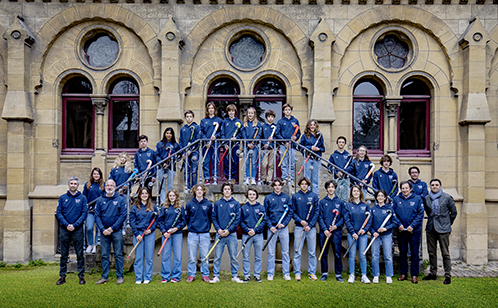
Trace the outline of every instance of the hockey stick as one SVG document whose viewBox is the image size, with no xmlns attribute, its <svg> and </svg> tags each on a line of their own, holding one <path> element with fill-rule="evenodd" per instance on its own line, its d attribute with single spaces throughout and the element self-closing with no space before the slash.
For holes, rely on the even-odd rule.
<svg viewBox="0 0 498 308">
<path fill-rule="evenodd" d="M 241 126 L 241 123 L 237 122 L 235 124 L 237 127 L 233 134 L 232 138 L 236 138 L 235 137 L 237 134 Z M 228 151 L 229 150 L 225 150 L 224 153 L 220 159 L 219 164 L 220 166 L 225 156 Z"/>
<path fill-rule="evenodd" d="M 327 237 L 323 246 L 322 250 L 318 259 L 320 262 L 322 257 L 322 256 L 327 246 L 328 241 L 330 237 Z M 335 226 L 335 223 L 339 213 L 340 212 L 336 209 L 335 209 L 331 212 L 335 213 L 335 216 L 332 222 L 331 226 Z"/>
<path fill-rule="evenodd" d="M 298 174 L 299 176 L 302 171 L 305 165 L 309 159 L 311 155 L 312 154 L 309 154 L 304 162 L 302 166 L 297 174 Z M 315 147 L 316 147 L 320 139 L 321 136 L 322 138 L 322 134 L 319 132 L 318 131 L 319 136 L 316 141 L 314 145 L 312 146 Z"/>
<path fill-rule="evenodd" d="M 289 144 L 289 148 L 288 146 L 287 148 L 280 160 L 278 167 L 280 167 L 288 151 L 291 146 L 290 142 Z M 298 131 L 299 131 L 299 126 L 296 124 L 294 124 L 295 130 L 292 136 L 293 137 L 295 137 L 296 136 Z"/>
<path fill-rule="evenodd" d="M 152 217 L 152 219 L 149 225 L 146 229 L 142 234 L 141 239 L 139 242 L 138 240 L 136 244 L 133 248 L 132 251 L 128 254 L 127 258 L 130 259 L 131 254 L 132 254 L 141 242 L 143 239 L 145 235 L 145 232 L 150 229 L 153 224 L 155 221 L 157 214 L 156 212 L 153 212 Z"/>
<path fill-rule="evenodd" d="M 258 214 L 260 217 L 257 223 L 253 229 L 255 229 L 260 225 L 264 218 L 265 214 L 262 212 L 258 213 Z M 247 239 L 238 253 L 237 252 L 236 258 L 238 257 L 245 247 L 247 243 L 248 243 L 252 236 L 251 236 L 247 238 Z"/>
<path fill-rule="evenodd" d="M 362 225 L 362 226 L 359 231 L 363 230 L 363 229 L 366 225 L 367 224 L 369 219 L 371 215 L 370 212 L 366 212 L 365 215 L 367 216 L 365 220 Z M 356 239 L 355 238 L 347 250 L 343 257 L 344 259 L 346 256 L 349 252 L 351 248 L 356 241 Z"/>
<path fill-rule="evenodd" d="M 388 215 L 383 222 L 379 229 L 382 228 L 384 228 L 387 223 L 391 217 L 392 215 L 391 211 L 389 210 L 387 210 Z M 374 237 L 369 244 L 363 253 L 363 255 L 366 255 L 367 252 L 377 237 Z"/>
<path fill-rule="evenodd" d="M 215 135 L 219 127 L 219 123 L 215 122 L 212 124 L 216 127 L 215 128 L 213 131 L 211 138 L 215 137 Z M 203 161 L 204 161 L 206 157 L 209 150 L 208 148 L 203 156 Z M 212 144 L 212 140 L 210 140 L 207 145 L 208 146 L 210 146 Z"/>
<path fill-rule="evenodd" d="M 284 204 L 285 211 L 284 212 L 276 225 L 281 224 L 281 223 L 283 220 L 289 209 L 288 205 L 286 204 Z M 270 237 L 267 241 L 262 250 L 263 251 L 264 251 L 274 235 L 275 235 L 276 231 L 274 234 L 273 231 Z"/>
<path fill-rule="evenodd" d="M 218 238 L 214 245 L 213 245 L 209 251 L 206 256 L 206 263 L 209 263 L 209 256 L 216 246 L 220 241 L 221 240 L 221 236 L 218 236 Z M 231 219 L 227 225 L 225 229 L 226 231 L 229 228 L 234 221 L 236 217 L 236 214 L 234 213 L 230 213 Z"/>
<path fill-rule="evenodd" d="M 310 215 L 313 208 L 313 203 L 309 202 L 307 202 L 308 207 L 309 207 L 307 215 L 305 221 L 308 222 L 309 218 Z M 299 248 L 301 244 L 304 234 L 304 228 L 303 228 L 298 244 L 297 249 L 296 247 L 295 253 L 298 253 Z"/>
<path fill-rule="evenodd" d="M 181 215 L 181 211 L 182 210 L 178 209 L 174 211 L 177 212 L 177 215 L 174 221 L 171 226 L 171 228 L 173 228 Z M 157 255 L 159 257 L 166 243 L 169 238 L 168 236 L 164 241 Z M 167 230 L 166 233 L 168 233 Z"/>
</svg>

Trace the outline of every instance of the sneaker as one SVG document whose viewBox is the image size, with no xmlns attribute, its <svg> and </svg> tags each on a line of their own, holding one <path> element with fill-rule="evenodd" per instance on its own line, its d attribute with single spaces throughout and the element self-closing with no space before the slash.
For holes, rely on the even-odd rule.
<svg viewBox="0 0 498 308">
<path fill-rule="evenodd" d="M 392 277 L 386 277 L 386 284 L 392 284 L 393 280 L 392 282 Z"/>
<path fill-rule="evenodd" d="M 301 279 L 301 274 L 295 274 L 295 279 L 296 281 L 300 281 Z M 284 278 L 285 280 L 285 275 Z"/>
<path fill-rule="evenodd" d="M 379 283 L 379 277 L 378 276 L 374 276 L 373 279 L 372 283 L 376 284 Z"/>
<path fill-rule="evenodd" d="M 369 284 L 370 282 L 370 281 L 366 275 L 362 275 L 361 279 L 361 283 L 362 282 L 366 284 Z"/>
<path fill-rule="evenodd" d="M 126 236 L 126 231 L 124 228 L 122 231 L 122 235 L 125 236 Z"/>
<path fill-rule="evenodd" d="M 184 194 L 189 194 L 190 193 L 190 189 L 186 188 L 185 187 Z"/>
<path fill-rule="evenodd" d="M 150 280 L 145 280 L 144 279 L 143 284 L 149 284 L 150 282 Z"/>
<path fill-rule="evenodd" d="M 95 283 L 95 284 L 99 285 L 102 284 L 106 284 L 108 281 L 108 279 L 101 278 L 100 280 Z"/>
<path fill-rule="evenodd" d="M 354 283 L 355 279 L 355 275 L 354 274 L 350 274 L 348 279 L 348 283 Z"/>
<path fill-rule="evenodd" d="M 142 284 L 142 281 L 138 281 L 138 280 L 134 283 L 138 285 Z"/>
<path fill-rule="evenodd" d="M 84 278 L 85 277 L 79 277 L 79 284 L 82 285 L 86 284 L 86 282 Z"/>
<path fill-rule="evenodd" d="M 261 283 L 262 281 L 260 277 L 258 276 L 254 276 L 254 280 L 258 283 Z"/>
<path fill-rule="evenodd" d="M 208 283 L 209 282 L 210 282 L 209 276 L 202 276 L 202 279 L 203 281 Z"/>
<path fill-rule="evenodd" d="M 91 252 L 93 254 L 97 253 L 96 252 L 96 245 L 94 245 Z"/>
<path fill-rule="evenodd" d="M 56 285 L 61 285 L 65 283 L 66 283 L 65 277 L 60 277 L 58 281 L 57 280 Z"/>
<path fill-rule="evenodd" d="M 165 279 L 163 279 L 162 278 L 161 283 L 166 283 L 169 281 Z"/>
<path fill-rule="evenodd" d="M 291 276 L 288 274 L 286 275 L 284 275 L 283 278 L 284 280 L 289 281 L 291 280 Z"/>
<path fill-rule="evenodd" d="M 244 185 L 249 185 L 249 179 L 247 178 L 245 178 L 243 184 Z"/>
<path fill-rule="evenodd" d="M 215 276 L 210 280 L 209 279 L 209 283 L 213 284 L 216 283 L 220 282 L 220 281 L 219 277 Z"/>
<path fill-rule="evenodd" d="M 451 284 L 451 277 L 447 276 L 447 278 L 446 276 L 443 282 L 443 284 L 447 285 L 450 284 Z"/>
<path fill-rule="evenodd" d="M 243 282 L 246 283 L 250 281 L 250 277 L 248 276 L 244 277 L 244 278 Z"/>
<path fill-rule="evenodd" d="M 320 278 L 320 281 L 325 282 L 327 280 L 328 276 L 329 275 L 324 275 L 322 274 Z"/>
<path fill-rule="evenodd" d="M 231 280 L 234 282 L 239 283 L 243 283 L 245 282 L 238 277 L 240 276 L 233 276 Z"/>
<path fill-rule="evenodd" d="M 171 278 L 171 282 L 173 283 L 177 283 L 180 281 L 178 280 L 173 278 L 172 280 Z"/>
<path fill-rule="evenodd" d="M 195 279 L 195 277 L 193 276 L 188 276 L 186 282 L 189 283 L 194 281 Z"/>
<path fill-rule="evenodd" d="M 92 245 L 88 245 L 88 246 L 85 252 L 86 254 L 90 254 L 92 251 Z"/>
<path fill-rule="evenodd" d="M 273 281 L 274 277 L 273 275 L 268 275 L 267 278 L 268 281 Z"/>
<path fill-rule="evenodd" d="M 336 281 L 338 281 L 340 283 L 344 283 L 344 281 L 342 277 L 340 276 L 336 276 Z"/>
<path fill-rule="evenodd" d="M 251 185 L 256 185 L 256 183 L 255 178 L 252 178 L 251 181 Z"/>
<path fill-rule="evenodd" d="M 124 282 L 123 278 L 117 278 L 116 284 L 119 285 L 123 283 Z"/>
<path fill-rule="evenodd" d="M 314 281 L 318 280 L 317 276 L 315 274 L 311 274 L 308 276 L 310 280 Z"/>
</svg>

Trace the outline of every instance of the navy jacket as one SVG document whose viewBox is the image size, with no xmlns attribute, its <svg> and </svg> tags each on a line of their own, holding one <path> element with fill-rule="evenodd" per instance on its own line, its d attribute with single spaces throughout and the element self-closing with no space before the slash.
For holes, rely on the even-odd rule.
<svg viewBox="0 0 498 308">
<path fill-rule="evenodd" d="M 103 192 L 103 190 L 101 190 L 99 184 L 97 183 L 92 183 L 89 190 L 88 188 L 87 190 L 87 183 L 85 183 L 83 190 L 83 194 L 87 199 L 88 202 L 90 202 L 96 199 L 101 196 L 102 196 Z"/>
<path fill-rule="evenodd" d="M 153 166 L 156 162 L 155 157 L 156 156 L 154 150 L 148 148 L 147 147 L 145 151 L 140 148 L 135 154 L 134 159 L 134 163 L 139 172 L 140 173 L 146 170 L 148 165 L 147 160 L 151 160 Z M 156 172 L 155 168 L 151 168 L 149 172 L 153 176 L 155 176 Z"/>
<path fill-rule="evenodd" d="M 213 206 L 211 202 L 205 198 L 199 202 L 195 196 L 194 198 L 186 204 L 185 209 L 185 217 L 189 232 L 200 233 L 204 233 L 209 232 L 211 227 L 212 215 L 212 210 Z"/>
<path fill-rule="evenodd" d="M 310 134 L 310 135 L 309 139 L 304 133 L 300 140 L 300 144 L 306 148 L 310 151 L 316 154 L 321 157 L 323 152 L 325 151 L 323 136 L 321 138 L 319 134 L 316 138 L 313 134 Z M 319 150 L 318 152 L 311 151 L 311 147 L 314 146 L 317 140 L 318 136 L 319 140 L 316 146 L 320 149 Z M 310 156 L 310 159 L 318 159 L 313 156 Z M 310 153 L 305 153 L 303 154 L 307 157 Z"/>
<path fill-rule="evenodd" d="M 359 232 L 366 218 L 366 214 L 364 213 L 370 212 L 370 206 L 367 204 L 360 201 L 358 204 L 349 202 L 345 206 L 345 223 L 348 231 L 351 235 L 356 234 Z M 371 216 L 363 230 L 367 232 L 370 228 L 372 221 Z"/>
<path fill-rule="evenodd" d="M 119 186 L 127 181 L 131 174 L 126 171 L 124 166 L 122 166 L 118 168 L 113 168 L 110 173 L 109 178 L 110 179 L 114 180 L 116 184 L 116 186 Z"/>
<path fill-rule="evenodd" d="M 233 213 L 235 214 L 235 219 L 227 230 L 231 233 L 236 231 L 240 222 L 240 203 L 232 197 L 228 200 L 225 200 L 225 198 L 221 198 L 220 200 L 216 201 L 213 207 L 212 220 L 214 227 L 216 231 L 225 230 L 225 229 L 232 218 L 230 214 Z"/>
<path fill-rule="evenodd" d="M 235 139 L 240 139 L 241 135 L 241 131 L 243 130 L 243 126 L 240 120 L 236 118 L 231 119 L 228 117 L 223 120 L 221 128 L 220 126 L 221 132 L 221 138 L 224 139 L 230 139 L 233 137 L 237 138 Z M 236 122 L 240 124 L 240 129 L 237 130 Z M 236 133 L 234 137 L 234 135 L 235 131 Z"/>
<path fill-rule="evenodd" d="M 418 178 L 416 182 L 411 181 L 413 180 L 408 180 L 412 183 L 413 187 L 412 193 L 413 191 L 413 193 L 422 197 L 423 201 L 425 201 L 424 199 L 428 194 L 428 188 L 427 184 L 419 179 Z"/>
<path fill-rule="evenodd" d="M 393 207 L 397 216 L 397 217 L 400 222 L 398 226 L 403 225 L 405 229 L 411 226 L 414 232 L 421 231 L 424 213 L 424 207 L 423 202 L 421 197 L 412 193 L 406 198 L 401 193 L 393 199 Z"/>
<path fill-rule="evenodd" d="M 201 138 L 202 137 L 202 133 L 200 127 L 197 123 L 194 122 L 190 125 L 186 124 L 180 129 L 179 142 L 180 148 L 183 148 Z M 196 149 L 199 147 L 197 146 L 194 148 Z"/>
<path fill-rule="evenodd" d="M 184 208 L 182 207 L 176 209 L 172 206 L 169 206 L 167 209 L 164 205 L 160 210 L 159 216 L 157 220 L 159 229 L 163 234 L 171 228 L 176 227 L 180 231 L 176 231 L 181 233 L 181 231 L 186 225 Z M 178 213 L 177 210 L 179 211 L 180 215 L 174 226 L 173 225 Z"/>
<path fill-rule="evenodd" d="M 343 151 L 342 153 L 337 150 L 335 150 L 333 154 L 332 153 L 329 159 L 329 162 L 341 168 L 345 169 L 346 165 L 351 158 L 352 161 L 352 155 L 346 151 Z M 341 171 L 336 169 L 335 172 L 334 176 L 337 177 L 337 172 Z"/>
<path fill-rule="evenodd" d="M 373 173 L 367 178 L 366 177 L 372 165 L 374 165 L 371 161 L 365 160 L 366 159 L 362 160 L 353 159 L 353 160 L 348 167 L 346 171 L 361 180 L 367 180 L 367 184 L 370 183 L 371 179 L 372 179 Z"/>
<path fill-rule="evenodd" d="M 244 139 L 252 139 L 256 140 L 261 139 L 261 138 L 263 131 L 262 125 L 259 121 L 255 127 L 252 122 L 247 123 L 248 127 L 242 126 L 242 131 L 241 138 Z M 256 135 L 256 128 L 258 130 Z M 256 137 L 254 139 L 255 133 Z"/>
<path fill-rule="evenodd" d="M 398 193 L 398 178 L 396 174 L 391 167 L 387 173 L 381 168 L 375 172 L 373 176 L 372 186 L 376 189 L 381 190 L 379 189 L 384 189 L 389 196 L 389 197 L 394 198 Z M 396 184 L 393 191 L 393 183 L 392 185 L 393 180 L 396 180 Z"/>
<path fill-rule="evenodd" d="M 68 190 L 66 194 L 60 196 L 58 202 L 56 213 L 61 229 L 66 229 L 69 224 L 72 224 L 75 229 L 77 229 L 82 226 L 88 214 L 87 199 L 84 195 L 77 191 L 74 196 Z"/>
<path fill-rule="evenodd" d="M 399 226 L 399 222 L 397 218 L 393 208 L 390 204 L 386 204 L 381 207 L 376 203 L 372 209 L 371 207 L 372 223 L 370 230 L 371 235 L 378 230 L 387 216 L 388 216 L 387 210 L 391 211 L 392 215 L 384 227 L 388 230 L 379 234 L 383 235 L 392 234 L 393 229 Z"/>
<path fill-rule="evenodd" d="M 165 147 L 163 149 L 163 142 L 161 141 L 157 143 L 155 151 L 156 157 L 156 162 L 158 162 L 168 157 L 173 155 L 179 151 L 180 147 L 178 143 L 174 143 L 170 141 L 166 143 Z M 168 170 L 171 169 L 171 164 L 173 164 L 173 170 L 176 170 L 176 160 L 177 159 L 173 158 L 168 161 Z"/>
<path fill-rule="evenodd" d="M 294 125 L 296 125 L 300 126 L 298 120 L 293 116 L 291 116 L 289 120 L 285 117 L 284 117 L 277 122 L 277 128 L 275 134 L 275 135 L 277 139 L 291 139 L 291 137 L 294 133 L 295 129 Z M 300 135 L 300 127 L 296 135 L 297 140 L 299 139 Z"/>
<path fill-rule="evenodd" d="M 203 118 L 200 123 L 201 130 L 202 134 L 201 133 L 202 138 L 206 139 L 210 139 L 212 135 L 215 128 L 214 124 L 212 123 L 218 123 L 218 129 L 215 134 L 215 138 L 219 139 L 221 135 L 222 125 L 222 121 L 219 117 L 215 116 L 211 118 Z"/>
<path fill-rule="evenodd" d="M 97 226 L 101 232 L 102 232 L 108 228 L 111 227 L 114 232 L 120 231 L 122 227 L 123 223 L 127 216 L 126 203 L 125 199 L 115 192 L 113 196 L 109 197 L 105 194 L 100 198 L 98 200 L 96 204 L 95 213 Z"/>
<path fill-rule="evenodd" d="M 133 205 L 130 211 L 129 221 L 133 232 L 134 236 L 142 235 L 149 225 L 152 220 L 153 213 L 159 213 L 157 208 L 154 204 L 153 211 L 146 212 L 146 206 L 143 204 L 141 204 L 141 208 L 139 211 L 137 206 Z M 157 219 L 152 225 L 150 229 L 152 233 L 155 231 L 157 224 Z"/>
<path fill-rule="evenodd" d="M 275 135 L 276 133 L 276 124 L 274 123 L 270 124 L 266 124 L 262 125 L 262 130 L 261 139 L 267 139 L 271 136 L 273 131 L 273 127 L 275 127 L 275 132 L 272 137 L 272 139 L 277 139 Z M 268 147 L 269 149 L 273 148 L 274 143 L 270 142 L 271 143 L 268 143 Z M 267 144 L 267 143 L 266 141 L 263 145 Z"/>
<path fill-rule="evenodd" d="M 290 196 L 282 192 L 277 195 L 274 191 L 272 193 L 266 196 L 264 200 L 264 204 L 266 212 L 267 218 L 268 216 L 267 225 L 269 228 L 276 227 L 277 224 L 285 210 L 284 205 L 288 205 L 289 209 L 286 215 L 282 221 L 282 223 L 285 227 L 289 223 L 293 215 L 292 212 L 292 202 Z"/>
<path fill-rule="evenodd" d="M 317 194 L 308 190 L 305 194 L 302 190 L 300 190 L 292 196 L 292 207 L 293 217 L 296 223 L 296 225 L 301 226 L 301 221 L 306 220 L 306 217 L 309 210 L 308 202 L 311 202 L 313 206 L 309 217 L 308 224 L 310 228 L 314 228 L 318 219 L 319 213 L 319 208 L 318 201 L 319 203 L 319 198 Z"/>
<path fill-rule="evenodd" d="M 319 201 L 320 212 L 318 220 L 321 233 L 329 229 L 335 216 L 333 212 L 334 209 L 338 209 L 339 213 L 335 222 L 337 229 L 333 232 L 342 230 L 344 223 L 344 208 L 345 204 L 343 200 L 335 196 L 332 199 L 327 196 Z"/>
<path fill-rule="evenodd" d="M 267 217 L 265 213 L 265 207 L 258 202 L 252 205 L 247 201 L 241 208 L 241 221 L 240 225 L 244 233 L 248 235 L 249 229 L 253 229 L 256 234 L 260 234 L 262 233 L 267 221 Z M 256 229 L 255 227 L 260 218 L 259 212 L 265 214 L 262 221 Z"/>
</svg>

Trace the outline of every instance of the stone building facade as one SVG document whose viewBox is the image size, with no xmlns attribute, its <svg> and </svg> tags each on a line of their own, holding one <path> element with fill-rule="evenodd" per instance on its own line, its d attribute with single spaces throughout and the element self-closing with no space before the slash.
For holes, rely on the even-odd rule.
<svg viewBox="0 0 498 308">
<path fill-rule="evenodd" d="M 85 183 L 92 167 L 100 167 L 107 175 L 118 153 L 124 150 L 133 153 L 137 134 L 147 134 L 153 147 L 166 127 L 180 128 L 184 110 L 195 111 L 197 123 L 203 117 L 206 100 L 223 101 L 218 95 L 228 88 L 234 91 L 228 95 L 241 107 L 254 106 L 264 109 L 286 102 L 294 105 L 294 115 L 303 123 L 312 118 L 318 120 L 329 154 L 335 149 L 335 138 L 340 135 L 347 136 L 350 150 L 367 143 L 374 161 L 384 153 L 392 156 L 395 170 L 402 179 L 408 179 L 407 168 L 415 164 L 420 167 L 422 180 L 440 177 L 446 191 L 455 197 L 459 214 L 451 237 L 452 257 L 469 263 L 482 264 L 498 259 L 498 52 L 498 8 L 496 0 L 391 0 L 335 0 L 222 0 L 143 0 L 15 0 L 0 3 L 0 30 L 4 39 L 0 44 L 0 77 L 5 86 L 0 89 L 0 260 L 11 262 L 54 258 L 57 228 L 54 213 L 58 196 L 66 191 L 69 176 L 77 175 Z"/>
</svg>

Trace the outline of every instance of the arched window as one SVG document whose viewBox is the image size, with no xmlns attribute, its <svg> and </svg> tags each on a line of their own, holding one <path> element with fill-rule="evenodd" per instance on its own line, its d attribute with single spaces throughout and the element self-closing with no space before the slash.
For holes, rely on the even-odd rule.
<svg viewBox="0 0 498 308">
<path fill-rule="evenodd" d="M 430 155 L 429 146 L 429 137 L 430 127 L 429 123 L 430 91 L 426 83 L 419 79 L 411 78 L 404 82 L 401 88 L 400 94 L 403 98 L 398 109 L 398 152 L 400 155 L 419 156 L 426 156 Z"/>
<path fill-rule="evenodd" d="M 62 98 L 63 105 L 62 106 L 63 119 L 62 132 L 62 154 L 89 154 L 93 152 L 94 142 L 94 116 L 94 108 L 90 96 L 92 93 L 92 86 L 88 79 L 79 75 L 67 81 L 63 89 Z"/>
<path fill-rule="evenodd" d="M 240 92 L 238 84 L 232 80 L 227 78 L 222 78 L 214 81 L 208 89 L 207 100 L 206 104 L 212 101 L 215 105 L 217 110 L 217 116 L 223 119 L 229 116 L 226 112 L 226 107 L 231 104 L 234 104 L 237 108 L 238 112 L 240 112 L 240 105 L 238 96 Z M 240 114 L 235 114 L 237 118 Z"/>
<path fill-rule="evenodd" d="M 137 84 L 133 79 L 125 77 L 117 80 L 111 85 L 109 93 L 110 102 L 109 111 L 109 149 L 110 151 L 114 149 L 120 151 L 123 149 L 135 149 L 138 147 L 139 125 L 139 88 Z"/>
<path fill-rule="evenodd" d="M 278 80 L 272 78 L 268 78 L 260 81 L 255 87 L 253 92 L 255 96 L 253 105 L 257 112 L 259 121 L 266 122 L 265 116 L 265 112 L 269 110 L 273 110 L 276 115 L 274 122 L 275 123 L 279 122 L 277 121 L 282 118 L 282 105 L 285 104 L 286 98 L 286 93 L 284 85 Z"/>
<path fill-rule="evenodd" d="M 355 86 L 353 94 L 353 148 L 356 149 L 362 145 L 366 146 L 370 153 L 378 153 L 382 152 L 383 146 L 383 116 L 382 118 L 383 106 L 382 101 L 384 96 L 382 89 L 379 83 L 372 79 L 361 79 Z"/>
</svg>

